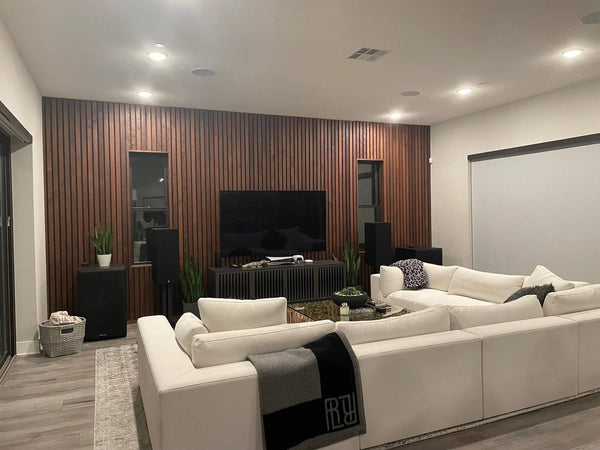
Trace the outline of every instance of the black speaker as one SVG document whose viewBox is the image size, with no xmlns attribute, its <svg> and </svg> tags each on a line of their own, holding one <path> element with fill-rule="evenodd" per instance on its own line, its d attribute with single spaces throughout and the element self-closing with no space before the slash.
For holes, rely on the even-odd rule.
<svg viewBox="0 0 600 450">
<path fill-rule="evenodd" d="M 433 264 L 442 265 L 442 248 L 432 247 L 424 247 L 409 246 L 405 247 L 400 247 L 395 249 L 395 254 L 396 260 L 400 260 L 414 258 Z"/>
<path fill-rule="evenodd" d="M 158 284 L 177 283 L 179 280 L 179 247 L 178 230 L 173 228 L 153 228 L 146 230 L 146 234 L 148 249 L 148 256 L 152 264 L 152 279 Z"/>
<path fill-rule="evenodd" d="M 365 223 L 365 263 L 371 265 L 374 273 L 378 273 L 380 265 L 388 265 L 392 263 L 391 223 L 387 222 L 372 222 L 370 223 Z"/>
<path fill-rule="evenodd" d="M 97 266 L 83 266 L 79 268 L 77 275 L 78 292 L 76 309 L 79 316 L 86 318 L 85 341 L 122 337 L 127 335 L 127 286 L 126 271 L 124 265 L 113 265 L 106 268 L 101 268 Z"/>
<path fill-rule="evenodd" d="M 217 268 L 221 267 L 221 256 L 220 251 L 216 251 L 215 254 L 215 267 Z"/>
</svg>

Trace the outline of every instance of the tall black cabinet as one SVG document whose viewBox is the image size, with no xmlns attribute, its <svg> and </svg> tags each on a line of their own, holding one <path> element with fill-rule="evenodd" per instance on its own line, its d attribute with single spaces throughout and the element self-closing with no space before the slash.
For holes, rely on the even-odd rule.
<svg viewBox="0 0 600 450">
<path fill-rule="evenodd" d="M 121 337 L 125 337 L 127 333 L 127 286 L 126 271 L 124 265 L 112 265 L 106 268 L 101 268 L 97 266 L 81 266 L 78 271 L 77 278 L 78 283 L 77 314 L 86 318 L 85 340 L 88 341 Z"/>
</svg>

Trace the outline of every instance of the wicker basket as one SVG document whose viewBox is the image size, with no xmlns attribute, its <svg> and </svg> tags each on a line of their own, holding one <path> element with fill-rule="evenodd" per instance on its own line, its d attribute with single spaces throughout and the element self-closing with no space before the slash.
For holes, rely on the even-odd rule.
<svg viewBox="0 0 600 450">
<path fill-rule="evenodd" d="M 80 352 L 84 338 L 86 318 L 81 318 L 82 322 L 73 324 L 53 325 L 48 321 L 43 322 L 39 324 L 40 344 L 40 348 L 45 352 L 48 357 L 54 357 L 72 354 Z"/>
</svg>

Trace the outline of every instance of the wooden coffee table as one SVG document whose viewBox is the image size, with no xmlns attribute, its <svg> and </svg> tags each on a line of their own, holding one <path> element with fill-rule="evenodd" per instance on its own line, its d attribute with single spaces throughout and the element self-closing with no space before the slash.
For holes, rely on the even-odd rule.
<svg viewBox="0 0 600 450">
<path fill-rule="evenodd" d="M 351 309 L 349 316 L 340 316 L 340 307 L 331 300 L 323 300 L 321 301 L 311 301 L 305 302 L 289 303 L 287 311 L 288 323 L 297 323 L 314 321 L 328 319 L 335 322 L 340 321 L 351 321 L 374 320 L 402 315 L 408 312 L 401 308 L 392 306 L 392 311 L 388 313 L 378 313 L 372 308 L 368 307 Z"/>
</svg>

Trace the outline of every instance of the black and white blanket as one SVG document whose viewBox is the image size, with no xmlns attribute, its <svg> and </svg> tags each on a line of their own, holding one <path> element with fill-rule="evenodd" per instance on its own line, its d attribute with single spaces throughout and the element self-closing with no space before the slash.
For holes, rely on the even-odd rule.
<svg viewBox="0 0 600 450">
<path fill-rule="evenodd" d="M 325 446 L 366 432 L 360 374 L 357 359 L 350 345 L 343 334 L 331 333 L 300 348 L 267 354 L 250 355 L 248 359 L 254 364 L 258 373 L 258 377 L 265 443 L 267 449 L 310 449 Z"/>
</svg>

